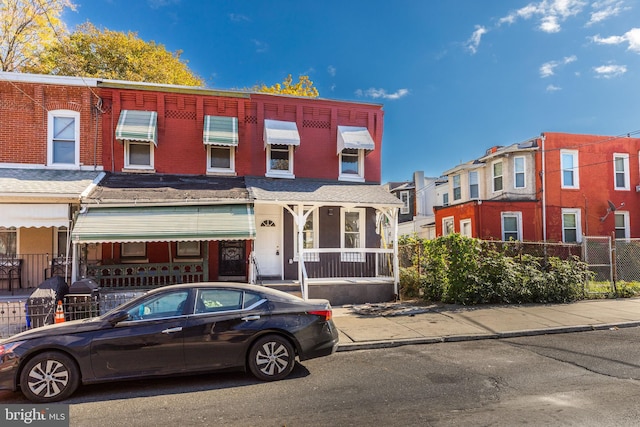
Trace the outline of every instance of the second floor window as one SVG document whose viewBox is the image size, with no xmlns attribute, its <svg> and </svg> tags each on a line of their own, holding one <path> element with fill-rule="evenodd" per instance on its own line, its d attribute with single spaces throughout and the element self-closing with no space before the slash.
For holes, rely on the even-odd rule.
<svg viewBox="0 0 640 427">
<path fill-rule="evenodd" d="M 525 157 L 514 157 L 514 188 L 525 188 Z"/>
<path fill-rule="evenodd" d="M 364 150 L 356 149 L 343 149 L 340 153 L 339 157 L 340 167 L 339 180 L 346 181 L 364 181 L 364 163 L 363 159 L 364 155 Z"/>
<path fill-rule="evenodd" d="M 613 160 L 614 162 L 614 188 L 617 190 L 629 190 L 630 186 L 629 175 L 628 171 L 629 169 L 629 154 L 614 154 Z"/>
<path fill-rule="evenodd" d="M 448 206 L 449 204 L 449 194 L 447 193 L 443 193 L 442 198 L 443 196 L 443 206 Z"/>
<path fill-rule="evenodd" d="M 403 214 L 409 214 L 410 212 L 410 195 L 409 191 L 401 191 L 400 194 L 400 199 L 403 203 L 403 205 L 401 208 L 400 213 Z"/>
<path fill-rule="evenodd" d="M 267 176 L 273 175 L 274 176 L 293 176 L 293 146 L 289 145 L 271 144 L 267 148 Z"/>
<path fill-rule="evenodd" d="M 453 183 L 453 197 L 454 201 L 462 199 L 461 198 L 461 188 L 460 175 L 454 175 L 452 179 Z"/>
<path fill-rule="evenodd" d="M 209 145 L 207 149 L 207 172 L 234 172 L 235 166 L 235 151 L 234 147 L 228 147 Z"/>
<path fill-rule="evenodd" d="M 142 169 L 153 169 L 154 165 L 154 146 L 152 143 L 140 141 L 133 141 L 125 140 L 125 168 Z"/>
<path fill-rule="evenodd" d="M 48 165 L 79 165 L 79 122 L 80 114 L 74 111 L 60 110 L 48 112 Z"/>
<path fill-rule="evenodd" d="M 573 150 L 561 150 L 561 172 L 562 170 L 561 184 L 562 188 L 579 188 L 578 171 L 578 152 Z"/>
<path fill-rule="evenodd" d="M 493 192 L 503 191 L 503 165 L 502 161 L 492 163 L 492 170 Z"/>
<path fill-rule="evenodd" d="M 478 199 L 479 197 L 479 189 L 478 172 L 476 171 L 472 171 L 468 173 L 469 185 L 469 198 L 472 199 Z"/>
</svg>

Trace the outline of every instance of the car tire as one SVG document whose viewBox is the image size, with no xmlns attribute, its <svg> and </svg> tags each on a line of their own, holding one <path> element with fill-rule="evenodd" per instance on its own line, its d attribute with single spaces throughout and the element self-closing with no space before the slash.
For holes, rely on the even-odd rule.
<svg viewBox="0 0 640 427">
<path fill-rule="evenodd" d="M 74 360 L 65 354 L 58 352 L 45 352 L 35 356 L 27 362 L 21 372 L 20 379 L 20 388 L 25 397 L 31 401 L 37 403 L 46 403 L 59 401 L 68 398 L 78 387 L 80 383 L 80 375 L 79 370 Z"/>
<path fill-rule="evenodd" d="M 289 340 L 279 335 L 267 335 L 257 340 L 250 348 L 248 364 L 251 372 L 256 378 L 265 381 L 273 381 L 280 380 L 288 376 L 291 372 L 295 364 L 295 352 L 293 347 Z"/>
</svg>

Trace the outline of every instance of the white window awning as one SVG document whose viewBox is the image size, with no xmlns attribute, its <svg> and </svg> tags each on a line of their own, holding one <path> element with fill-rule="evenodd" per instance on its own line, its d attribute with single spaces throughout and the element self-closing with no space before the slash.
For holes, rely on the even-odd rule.
<svg viewBox="0 0 640 427">
<path fill-rule="evenodd" d="M 368 130 L 366 127 L 342 126 L 338 126 L 337 153 L 341 152 L 345 149 L 362 149 L 371 151 L 375 149 L 375 143 Z"/>
<path fill-rule="evenodd" d="M 69 204 L 2 204 L 0 211 L 0 226 L 5 228 L 16 227 L 16 228 L 23 227 L 69 227 Z"/>
<path fill-rule="evenodd" d="M 153 142 L 157 147 L 157 111 L 122 110 L 118 122 L 116 129 L 116 139 L 121 140 L 127 140 Z"/>
<path fill-rule="evenodd" d="M 300 136 L 295 122 L 266 119 L 264 121 L 264 138 L 265 148 L 267 144 L 274 145 L 287 145 L 300 146 Z"/>
<path fill-rule="evenodd" d="M 203 143 L 206 145 L 237 146 L 238 144 L 238 119 L 235 117 L 212 116 L 206 115 L 204 120 Z"/>
</svg>

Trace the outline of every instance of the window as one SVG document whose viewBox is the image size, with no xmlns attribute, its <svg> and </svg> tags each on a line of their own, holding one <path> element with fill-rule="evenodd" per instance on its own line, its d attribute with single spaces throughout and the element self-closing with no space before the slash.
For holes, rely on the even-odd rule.
<svg viewBox="0 0 640 427">
<path fill-rule="evenodd" d="M 200 241 L 187 241 L 185 242 L 177 242 L 177 257 L 193 257 L 200 258 L 201 256 Z"/>
<path fill-rule="evenodd" d="M 128 320 L 142 320 L 175 317 L 183 315 L 187 300 L 188 291 L 184 290 L 174 291 L 151 296 L 127 310 L 129 316 Z"/>
<path fill-rule="evenodd" d="M 447 217 L 442 219 L 442 235 L 445 236 L 455 233 L 454 226 L 454 218 L 452 217 Z"/>
<path fill-rule="evenodd" d="M 577 243 L 581 242 L 581 237 L 580 209 L 562 209 L 562 236 L 563 242 L 570 243 Z"/>
<path fill-rule="evenodd" d="M 235 147 L 208 145 L 207 148 L 207 172 L 217 173 L 231 173 L 235 171 Z"/>
<path fill-rule="evenodd" d="M 243 292 L 241 291 L 230 289 L 208 289 L 204 290 L 199 290 L 196 297 L 195 314 L 204 313 L 225 311 L 238 310 L 242 309 L 243 305 Z"/>
<path fill-rule="evenodd" d="M 400 194 L 400 199 L 403 203 L 403 205 L 401 208 L 400 213 L 403 214 L 409 214 L 410 212 L 410 204 L 409 206 L 410 200 L 410 195 L 409 191 L 401 191 Z"/>
<path fill-rule="evenodd" d="M 149 142 L 125 140 L 125 168 L 142 169 L 154 169 L 154 145 Z"/>
<path fill-rule="evenodd" d="M 562 177 L 561 188 L 579 188 L 578 169 L 578 152 L 574 150 L 561 150 L 561 165 Z"/>
<path fill-rule="evenodd" d="M 309 212 L 303 227 L 303 249 L 313 249 L 318 247 L 318 240 L 317 235 L 319 227 L 318 224 L 318 215 L 316 215 L 317 211 L 308 212 L 310 208 L 305 208 L 303 213 Z M 298 245 L 298 238 L 297 227 L 294 222 L 295 230 L 293 234 L 294 240 L 294 260 L 297 261 L 299 256 Z M 308 261 L 319 262 L 319 255 L 316 251 L 315 253 L 305 253 L 304 260 Z M 293 210 L 297 213 L 297 207 Z"/>
<path fill-rule="evenodd" d="M 78 112 L 66 110 L 56 110 L 48 112 L 48 165 L 79 166 L 79 121 L 80 115 Z"/>
<path fill-rule="evenodd" d="M 522 228 L 522 218 L 520 212 L 501 212 L 502 226 L 502 238 L 504 241 L 517 240 L 522 240 L 521 232 Z"/>
<path fill-rule="evenodd" d="M 267 176 L 278 177 L 286 177 L 293 178 L 293 145 L 272 144 L 267 145 Z"/>
<path fill-rule="evenodd" d="M 503 191 L 503 174 L 502 165 L 503 167 L 502 161 L 497 161 L 492 164 L 492 177 L 493 187 L 492 191 L 494 192 Z"/>
<path fill-rule="evenodd" d="M 479 193 L 478 172 L 476 171 L 472 171 L 468 173 L 469 185 L 469 195 L 470 199 L 478 199 L 479 197 Z"/>
<path fill-rule="evenodd" d="M 10 228 L 0 227 L 0 255 L 8 255 L 12 256 L 17 254 L 17 233 L 16 228 L 12 227 Z"/>
<path fill-rule="evenodd" d="M 121 258 L 146 258 L 146 242 L 131 242 L 129 243 L 121 243 Z"/>
<path fill-rule="evenodd" d="M 360 149 L 344 149 L 339 153 L 340 173 L 338 179 L 344 181 L 353 181 L 364 182 L 364 150 Z"/>
<path fill-rule="evenodd" d="M 68 231 L 67 227 L 61 227 L 57 229 L 56 253 L 58 257 L 67 257 Z M 71 253 L 68 254 L 71 256 Z"/>
<path fill-rule="evenodd" d="M 615 220 L 615 239 L 627 239 L 630 237 L 629 216 L 628 212 L 616 211 L 614 216 Z"/>
<path fill-rule="evenodd" d="M 443 193 L 443 206 L 448 206 L 449 204 L 449 194 L 447 193 Z"/>
<path fill-rule="evenodd" d="M 341 209 L 341 247 L 345 249 L 355 249 L 364 247 L 365 237 L 365 216 L 366 210 L 363 208 L 356 208 L 352 209 Z M 341 252 L 341 261 L 352 262 L 365 262 L 364 253 L 360 252 Z"/>
<path fill-rule="evenodd" d="M 454 201 L 462 199 L 461 198 L 461 190 L 460 175 L 455 175 L 452 177 L 453 187 L 453 197 Z"/>
<path fill-rule="evenodd" d="M 471 219 L 460 220 L 460 235 L 468 237 L 472 237 L 471 223 Z"/>
<path fill-rule="evenodd" d="M 514 188 L 525 188 L 525 177 L 526 173 L 525 166 L 525 157 L 514 157 Z"/>
<path fill-rule="evenodd" d="M 629 154 L 620 154 L 614 153 L 613 157 L 614 167 L 614 188 L 617 190 L 630 190 L 629 169 Z"/>
</svg>

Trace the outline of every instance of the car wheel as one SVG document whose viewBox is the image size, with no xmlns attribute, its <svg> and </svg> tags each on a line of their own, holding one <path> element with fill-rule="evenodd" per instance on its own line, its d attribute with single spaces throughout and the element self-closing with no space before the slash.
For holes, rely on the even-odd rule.
<svg viewBox="0 0 640 427">
<path fill-rule="evenodd" d="M 249 353 L 249 367 L 253 375 L 261 380 L 268 381 L 273 381 L 285 378 L 293 369 L 295 362 L 295 354 L 294 349 L 290 342 L 284 337 L 277 335 L 268 335 L 257 340 L 252 346 Z"/>
<path fill-rule="evenodd" d="M 21 372 L 20 381 L 20 387 L 23 394 L 30 400 L 37 403 L 45 403 L 59 401 L 67 398 L 76 390 L 80 382 L 80 377 L 79 370 L 74 360 L 64 354 L 57 352 L 46 352 L 37 355 L 28 361 Z"/>
</svg>

